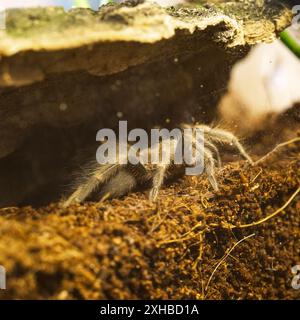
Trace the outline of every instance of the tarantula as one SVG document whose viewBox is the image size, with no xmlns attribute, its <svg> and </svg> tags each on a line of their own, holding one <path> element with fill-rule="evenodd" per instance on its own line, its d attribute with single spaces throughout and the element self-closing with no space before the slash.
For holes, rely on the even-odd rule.
<svg viewBox="0 0 300 320">
<path fill-rule="evenodd" d="M 73 193 L 63 202 L 63 206 L 66 207 L 73 203 L 80 203 L 89 198 L 97 193 L 98 199 L 120 197 L 141 186 L 146 187 L 151 189 L 149 195 L 150 200 L 155 201 L 158 195 L 160 189 L 166 179 L 176 172 L 182 172 L 182 169 L 188 166 L 185 162 L 180 165 L 174 163 L 174 156 L 167 160 L 170 160 L 163 163 L 155 164 L 144 163 L 140 162 L 134 165 L 130 163 L 124 164 L 118 163 L 106 164 L 102 165 L 96 164 L 89 165 L 82 179 L 81 177 Z M 200 129 L 203 133 L 203 139 L 202 144 L 194 138 L 192 134 L 185 136 L 185 143 L 189 144 L 192 150 L 200 148 L 202 152 L 203 164 L 203 168 L 213 189 L 218 191 L 218 184 L 215 175 L 215 166 L 221 167 L 221 161 L 218 148 L 215 143 L 221 143 L 235 146 L 242 156 L 246 159 L 253 165 L 253 161 L 244 148 L 238 140 L 235 135 L 226 130 L 218 128 L 212 128 L 206 125 L 183 125 L 180 130 L 189 129 Z M 177 148 L 179 140 L 175 137 L 171 137 L 169 141 L 172 151 Z M 155 146 L 162 155 L 164 152 L 163 141 L 161 141 Z M 147 149 L 140 150 L 140 154 L 149 154 L 151 150 Z M 122 154 L 118 153 L 118 160 L 122 159 Z"/>
</svg>

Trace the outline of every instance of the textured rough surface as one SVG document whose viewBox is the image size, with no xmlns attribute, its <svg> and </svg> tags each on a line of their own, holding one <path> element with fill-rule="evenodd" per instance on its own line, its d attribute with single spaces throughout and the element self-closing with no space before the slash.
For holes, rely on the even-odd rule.
<svg viewBox="0 0 300 320">
<path fill-rule="evenodd" d="M 162 54 L 174 54 L 174 45 L 163 46 L 162 50 L 157 50 L 156 46 L 146 45 L 174 39 L 178 33 L 193 34 L 206 34 L 212 29 L 214 40 L 228 47 L 251 45 L 260 42 L 274 40 L 277 33 L 285 28 L 291 20 L 291 13 L 281 5 L 260 3 L 256 1 L 242 1 L 216 5 L 208 9 L 202 6 L 177 9 L 165 9 L 150 3 L 112 5 L 102 8 L 97 12 L 85 9 L 76 9 L 67 13 L 61 8 L 14 10 L 8 11 L 7 18 L 7 29 L 0 32 L 0 55 L 4 57 L 0 65 L 0 85 L 7 86 L 26 84 L 41 80 L 49 73 L 79 70 L 88 70 L 100 75 L 104 75 L 122 71 L 131 66 L 152 60 Z M 131 45 L 123 47 L 124 42 Z M 79 48 L 83 48 L 86 52 L 82 52 Z M 4 58 L 14 56 L 10 60 Z M 53 53 L 59 51 L 58 55 Z"/>
</svg>

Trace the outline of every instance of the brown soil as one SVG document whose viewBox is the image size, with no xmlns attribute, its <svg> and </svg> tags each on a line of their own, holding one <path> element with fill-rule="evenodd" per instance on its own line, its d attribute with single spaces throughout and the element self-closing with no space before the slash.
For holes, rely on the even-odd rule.
<svg viewBox="0 0 300 320">
<path fill-rule="evenodd" d="M 300 291 L 291 287 L 293 276 L 291 268 L 300 262 L 300 195 L 293 197 L 300 184 L 300 143 L 296 142 L 282 148 L 267 158 L 264 162 L 252 167 L 243 161 L 237 161 L 227 164 L 218 173 L 220 192 L 212 193 L 205 177 L 188 177 L 163 189 L 157 204 L 149 203 L 146 193 L 135 193 L 123 199 L 72 206 L 62 210 L 57 203 L 36 210 L 30 207 L 2 209 L 0 219 L 0 262 L 7 270 L 7 290 L 0 292 L 2 298 L 97 299 L 101 298 L 122 299 L 205 299 L 300 299 Z M 278 210 L 275 216 L 262 220 Z M 284 210 L 279 209 L 286 203 Z"/>
</svg>

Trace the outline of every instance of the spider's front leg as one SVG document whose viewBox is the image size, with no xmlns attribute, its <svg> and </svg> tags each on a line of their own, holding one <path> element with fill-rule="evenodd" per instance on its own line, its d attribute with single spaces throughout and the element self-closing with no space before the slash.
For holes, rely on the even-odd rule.
<svg viewBox="0 0 300 320">
<path fill-rule="evenodd" d="M 215 163 L 216 161 L 213 154 L 214 153 L 217 159 L 218 166 L 221 167 L 221 161 L 218 149 L 215 143 L 220 143 L 227 144 L 235 146 L 243 157 L 252 165 L 254 164 L 253 160 L 247 152 L 234 134 L 226 130 L 218 128 L 212 128 L 206 125 L 191 125 L 182 125 L 183 129 L 201 130 L 202 134 L 202 142 L 196 139 L 192 133 L 188 134 L 188 143 L 192 145 L 192 148 L 203 152 L 198 152 L 198 156 L 202 157 L 204 164 L 204 171 L 207 175 L 209 181 L 214 190 L 218 192 L 218 186 L 217 181 L 215 175 Z M 199 162 L 199 158 L 197 161 Z"/>
<path fill-rule="evenodd" d="M 221 160 L 218 148 L 204 136 L 204 131 L 196 126 L 183 125 L 183 129 L 189 129 L 189 131 L 184 134 L 184 143 L 190 144 L 188 145 L 193 151 L 194 156 L 195 156 L 193 165 L 202 164 L 202 170 L 196 175 L 199 175 L 205 172 L 211 185 L 215 191 L 218 191 L 218 186 L 217 181 L 215 175 L 215 163 L 221 168 Z M 198 129 L 202 131 L 200 137 L 194 134 L 194 131 Z M 217 159 L 214 158 L 214 153 L 215 155 Z"/>
<path fill-rule="evenodd" d="M 165 165 L 161 165 L 157 168 L 152 180 L 152 189 L 151 189 L 149 194 L 149 198 L 151 201 L 155 201 L 156 200 L 159 193 L 159 191 L 162 186 L 163 185 L 166 173 L 167 170 L 169 166 L 168 164 L 163 164 Z"/>
<path fill-rule="evenodd" d="M 100 184 L 104 183 L 109 180 L 112 176 L 116 174 L 120 168 L 117 164 L 109 164 L 100 166 L 92 165 L 85 170 L 83 177 L 80 177 L 76 187 L 74 191 L 63 203 L 63 207 L 67 207 L 74 203 L 80 203 L 87 199 Z"/>
<path fill-rule="evenodd" d="M 195 127 L 202 129 L 205 135 L 205 137 L 208 141 L 227 144 L 235 146 L 242 156 L 252 165 L 254 165 L 254 163 L 252 159 L 248 153 L 246 151 L 241 143 L 240 143 L 238 138 L 232 133 L 226 130 L 218 128 L 212 128 L 206 125 L 198 125 Z"/>
</svg>

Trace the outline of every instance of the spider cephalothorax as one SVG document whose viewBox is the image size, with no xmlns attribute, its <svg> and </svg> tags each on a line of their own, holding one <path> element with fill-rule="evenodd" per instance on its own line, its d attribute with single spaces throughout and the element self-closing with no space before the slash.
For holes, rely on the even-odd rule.
<svg viewBox="0 0 300 320">
<path fill-rule="evenodd" d="M 119 162 L 101 165 L 97 164 L 90 165 L 84 174 L 74 191 L 62 205 L 67 206 L 73 203 L 80 203 L 96 193 L 100 199 L 111 197 L 118 197 L 126 194 L 140 186 L 145 186 L 150 188 L 150 192 L 149 196 L 150 200 L 155 201 L 158 195 L 160 189 L 166 179 L 173 174 L 188 166 L 187 163 L 176 164 L 174 160 L 174 152 L 170 152 L 168 161 L 161 162 L 157 164 L 152 164 L 139 162 L 135 164 L 130 163 L 122 164 Z M 221 166 L 219 151 L 216 145 L 218 143 L 228 144 L 236 147 L 242 156 L 252 164 L 254 163 L 251 158 L 238 140 L 235 135 L 226 130 L 218 128 L 214 128 L 204 125 L 183 125 L 181 130 L 190 129 L 200 129 L 203 133 L 203 138 L 201 142 L 195 139 L 193 134 L 185 135 L 185 143 L 189 145 L 191 149 L 201 151 L 197 153 L 203 159 L 194 159 L 195 162 L 203 162 L 203 170 L 206 174 L 210 183 L 214 190 L 218 190 L 218 184 L 215 175 L 215 166 Z M 173 137 L 168 140 L 172 150 L 178 148 L 179 139 Z M 154 146 L 162 155 L 164 152 L 164 140 Z M 144 155 L 149 155 L 153 150 L 146 148 L 139 151 L 139 156 Z M 119 153 L 117 159 L 121 159 L 123 155 Z"/>
</svg>

